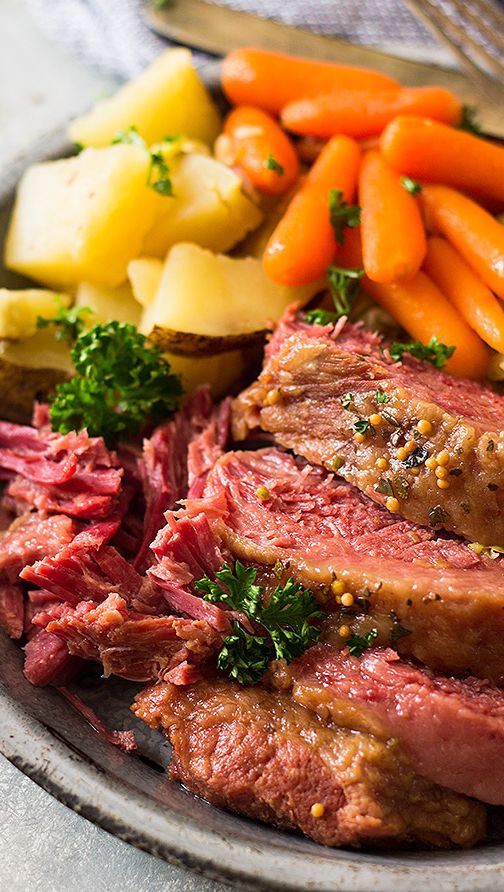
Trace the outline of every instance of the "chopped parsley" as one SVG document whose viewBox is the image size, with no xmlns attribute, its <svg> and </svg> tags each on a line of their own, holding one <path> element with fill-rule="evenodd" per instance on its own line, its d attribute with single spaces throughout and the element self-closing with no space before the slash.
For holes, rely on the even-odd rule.
<svg viewBox="0 0 504 892">
<path fill-rule="evenodd" d="M 344 409 L 349 409 L 353 401 L 353 394 L 349 392 L 347 392 L 340 400 L 341 404 Z"/>
<path fill-rule="evenodd" d="M 194 583 L 196 590 L 202 592 L 204 600 L 225 605 L 244 614 L 251 620 L 259 624 L 260 630 L 253 634 L 248 631 L 235 618 L 231 633 L 225 638 L 217 659 L 217 667 L 231 678 L 245 685 L 255 684 L 259 681 L 272 659 L 285 659 L 288 663 L 302 654 L 320 635 L 320 629 L 314 622 L 323 616 L 312 593 L 291 578 L 283 585 L 276 586 L 266 607 L 263 600 L 263 588 L 256 584 L 257 569 L 252 567 L 247 567 L 237 560 L 233 569 L 226 563 L 215 575 L 215 581 L 206 576 Z"/>
<path fill-rule="evenodd" d="M 155 423 L 176 411 L 182 394 L 180 378 L 170 373 L 170 367 L 157 347 L 150 347 L 145 337 L 132 324 L 113 321 L 104 325 L 95 325 L 89 332 L 79 335 L 70 354 L 77 374 L 67 382 L 58 384 L 51 399 L 50 414 L 52 429 L 64 433 L 86 427 L 91 436 L 102 436 L 110 445 L 139 433 L 147 421 Z"/>
<path fill-rule="evenodd" d="M 118 131 L 111 144 L 132 144 L 140 146 L 149 153 L 150 160 L 147 178 L 147 185 L 159 194 L 165 197 L 173 197 L 173 188 L 169 172 L 169 168 L 164 159 L 162 149 L 150 150 L 135 126 L 131 126 L 125 131 Z M 166 141 L 173 141 L 176 137 L 168 137 Z"/>
<path fill-rule="evenodd" d="M 310 324 L 318 324 L 323 326 L 331 323 L 332 324 L 336 322 L 339 317 L 337 313 L 332 311 L 328 311 L 322 308 L 314 308 L 316 309 L 309 310 L 304 313 L 304 320 Z"/>
<path fill-rule="evenodd" d="M 411 630 L 404 627 L 400 622 L 395 612 L 391 610 L 390 614 L 390 618 L 392 622 L 392 628 L 390 634 L 390 643 L 393 648 L 399 639 L 403 637 L 407 636 L 411 634 Z M 438 595 L 437 599 L 440 599 Z"/>
<path fill-rule="evenodd" d="M 37 328 L 41 329 L 53 325 L 56 327 L 55 336 L 56 340 L 72 346 L 77 339 L 85 329 L 86 325 L 85 316 L 93 315 L 93 311 L 87 307 L 65 307 L 61 304 L 53 318 L 47 318 L 39 316 L 37 319 Z"/>
<path fill-rule="evenodd" d="M 336 239 L 339 245 L 343 245 L 344 241 L 344 231 L 346 227 L 355 227 L 360 225 L 361 217 L 361 208 L 356 205 L 349 205 L 343 198 L 343 192 L 332 188 L 329 192 L 329 211 L 330 221 L 334 231 Z"/>
<path fill-rule="evenodd" d="M 415 468 L 419 467 L 424 464 L 429 455 L 429 450 L 425 446 L 421 446 L 416 448 L 413 452 L 408 455 L 401 463 L 403 465 L 407 468 Z"/>
<path fill-rule="evenodd" d="M 381 390 L 377 390 L 375 393 L 375 402 L 378 404 L 385 404 L 389 402 L 390 400 L 389 396 L 384 392 Z"/>
<path fill-rule="evenodd" d="M 327 272 L 331 294 L 335 309 L 338 318 L 349 315 L 351 311 L 352 301 L 359 288 L 360 280 L 364 274 L 364 269 L 360 268 L 356 269 L 338 267 L 333 265 L 328 268 Z"/>
<path fill-rule="evenodd" d="M 390 345 L 389 352 L 391 359 L 396 362 L 400 361 L 405 353 L 424 361 L 430 362 L 435 368 L 442 369 L 453 355 L 455 351 L 455 346 L 449 346 L 439 341 L 437 337 L 433 336 L 426 345 L 419 341 L 412 341 L 403 343 L 399 342 L 394 342 Z"/>
<path fill-rule="evenodd" d="M 378 631 L 375 627 L 361 635 L 354 633 L 347 639 L 346 643 L 350 656 L 361 657 L 365 650 L 366 650 L 373 646 L 373 642 L 378 638 Z"/>
<path fill-rule="evenodd" d="M 440 505 L 436 505 L 431 508 L 428 515 L 430 527 L 431 525 L 433 527 L 438 525 L 442 525 L 446 523 L 450 520 L 450 514 Z"/>
<path fill-rule="evenodd" d="M 416 195 L 422 191 L 422 185 L 408 176 L 404 175 L 401 179 L 401 183 L 406 190 L 412 195 Z"/>
<path fill-rule="evenodd" d="M 356 421 L 353 426 L 356 432 L 362 434 L 369 432 L 372 426 L 369 420 L 365 419 L 361 419 Z"/>
<path fill-rule="evenodd" d="M 482 137 L 483 133 L 480 125 L 477 119 L 477 112 L 475 108 L 465 104 L 463 107 L 461 120 L 458 126 L 459 128 L 476 136 Z"/>
<path fill-rule="evenodd" d="M 285 176 L 285 169 L 274 157 L 270 152 L 267 159 L 263 163 L 264 168 L 273 171 L 277 173 L 281 176 Z"/>
</svg>

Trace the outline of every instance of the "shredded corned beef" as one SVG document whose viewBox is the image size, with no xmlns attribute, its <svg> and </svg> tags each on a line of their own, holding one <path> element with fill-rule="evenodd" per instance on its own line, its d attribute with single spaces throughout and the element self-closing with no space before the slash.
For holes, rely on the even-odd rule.
<svg viewBox="0 0 504 892">
<path fill-rule="evenodd" d="M 80 697 L 66 687 L 60 686 L 58 690 L 72 706 L 75 710 L 81 714 L 85 719 L 97 732 L 103 739 L 127 753 L 133 752 L 138 748 L 133 730 L 126 731 L 112 730 L 101 720 L 90 706 L 84 703 Z"/>
</svg>

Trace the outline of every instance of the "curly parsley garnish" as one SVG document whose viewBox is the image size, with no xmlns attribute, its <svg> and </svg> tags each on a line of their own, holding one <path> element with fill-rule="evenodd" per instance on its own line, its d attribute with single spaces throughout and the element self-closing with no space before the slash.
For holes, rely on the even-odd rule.
<svg viewBox="0 0 504 892">
<path fill-rule="evenodd" d="M 165 197 L 174 197 L 173 188 L 169 173 L 169 168 L 164 159 L 162 149 L 150 150 L 144 140 L 140 135 L 135 126 L 131 126 L 125 131 L 118 131 L 111 144 L 132 144 L 140 146 L 148 152 L 150 157 L 150 161 L 147 179 L 147 185 L 159 194 Z M 170 140 L 175 139 L 171 136 Z"/>
<path fill-rule="evenodd" d="M 215 581 L 206 576 L 195 583 L 195 588 L 203 593 L 203 598 L 213 603 L 221 603 L 244 614 L 262 628 L 255 634 L 250 634 L 238 621 L 234 619 L 232 632 L 225 638 L 217 659 L 217 667 L 231 678 L 245 685 L 255 684 L 259 681 L 272 659 L 284 659 L 290 662 L 301 654 L 320 637 L 320 628 L 312 623 L 323 616 L 312 593 L 290 578 L 286 583 L 275 588 L 268 604 L 264 604 L 262 587 L 256 584 L 257 569 L 246 567 L 237 559 L 234 570 L 226 563 L 215 575 Z"/>
<path fill-rule="evenodd" d="M 437 337 L 433 336 L 426 345 L 419 341 L 414 341 L 402 343 L 398 342 L 393 342 L 389 348 L 389 354 L 393 361 L 400 361 L 405 353 L 409 353 L 413 357 L 429 362 L 436 368 L 441 369 L 445 366 L 447 361 L 452 357 L 455 351 L 455 346 L 449 346 L 439 341 Z"/>
<path fill-rule="evenodd" d="M 72 307 L 68 308 L 61 304 L 58 309 L 56 315 L 52 318 L 47 318 L 39 316 L 37 319 L 37 328 L 42 329 L 54 324 L 56 330 L 55 335 L 56 340 L 72 346 L 77 339 L 86 327 L 85 316 L 93 315 L 93 311 L 87 307 Z"/>
<path fill-rule="evenodd" d="M 343 192 L 332 188 L 329 192 L 329 211 L 330 221 L 334 231 L 338 244 L 343 245 L 344 241 L 344 231 L 346 227 L 355 227 L 360 225 L 361 215 L 361 208 L 357 205 L 349 205 L 343 198 Z"/>
<path fill-rule="evenodd" d="M 150 347 L 145 338 L 132 324 L 113 321 L 104 325 L 96 325 L 88 332 L 78 337 L 70 354 L 77 373 L 70 381 L 58 384 L 51 400 L 50 414 L 52 429 L 64 433 L 86 427 L 91 436 L 101 436 L 111 444 L 139 433 L 147 420 L 155 424 L 177 409 L 182 392 L 180 377 L 170 374 L 170 367 L 157 347 Z"/>
</svg>

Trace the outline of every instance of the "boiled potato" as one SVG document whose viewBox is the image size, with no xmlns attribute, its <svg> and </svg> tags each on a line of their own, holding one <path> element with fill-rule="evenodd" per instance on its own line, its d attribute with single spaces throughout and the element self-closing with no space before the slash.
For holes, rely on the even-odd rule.
<svg viewBox="0 0 504 892">
<path fill-rule="evenodd" d="M 20 181 L 17 197 L 6 240 L 5 261 L 9 268 L 54 287 L 72 285 L 84 280 L 113 287 L 126 280 L 127 262 L 139 254 L 143 238 L 152 223 L 156 198 L 165 202 L 146 186 L 150 160 L 149 153 L 138 145 L 115 145 L 104 149 L 88 149 L 73 158 L 36 164 L 28 168 Z"/>
<path fill-rule="evenodd" d="M 158 290 L 152 303 L 143 313 L 140 330 L 148 334 L 155 330 L 160 337 L 156 339 L 168 347 L 171 335 L 179 353 L 193 352 L 189 338 L 180 337 L 186 332 L 198 339 L 199 352 L 216 352 L 226 349 L 226 338 L 234 339 L 264 331 L 272 321 L 277 320 L 291 303 L 306 304 L 320 287 L 316 284 L 293 288 L 278 285 L 265 275 L 260 260 L 252 257 L 238 258 L 215 254 L 196 245 L 184 243 L 174 246 L 167 257 Z M 235 339 L 228 346 L 235 346 Z"/>
<path fill-rule="evenodd" d="M 53 326 L 38 331 L 31 337 L 16 341 L 0 340 L 0 385 L 2 418 L 20 423 L 27 422 L 31 418 L 34 400 L 46 400 L 58 382 L 68 379 L 74 370 L 71 360 L 69 347 L 63 342 L 56 340 Z"/>
<path fill-rule="evenodd" d="M 182 154 L 174 159 L 170 172 L 173 189 L 173 198 L 156 196 L 156 214 L 153 225 L 144 240 L 142 254 L 164 258 L 170 246 L 183 241 L 193 242 L 214 251 L 225 252 L 235 245 L 251 230 L 258 226 L 262 219 L 262 212 L 243 192 L 241 178 L 233 171 L 214 159 L 198 153 Z"/>
<path fill-rule="evenodd" d="M 247 364 L 246 358 L 242 350 L 224 352 L 214 356 L 186 356 L 165 352 L 164 357 L 169 361 L 172 372 L 181 376 L 184 392 L 190 395 L 200 384 L 209 384 L 214 399 L 219 399 L 228 393 L 243 377 Z"/>
<path fill-rule="evenodd" d="M 85 319 L 86 325 L 91 327 L 97 324 L 103 324 L 113 320 L 123 323 L 131 323 L 137 327 L 140 320 L 142 308 L 133 295 L 130 285 L 126 283 L 114 289 L 109 289 L 87 282 L 83 282 L 78 287 L 75 300 L 75 307 L 88 307 L 92 311 Z"/>
<path fill-rule="evenodd" d="M 54 317 L 61 306 L 70 306 L 69 296 L 41 289 L 11 290 L 3 288 L 0 291 L 0 339 L 17 339 L 31 337 L 37 331 L 37 320 L 39 316 L 50 319 Z"/>
<path fill-rule="evenodd" d="M 143 257 L 132 260 L 128 265 L 127 273 L 134 297 L 143 307 L 147 307 L 151 304 L 159 286 L 163 271 L 163 263 L 160 259 L 156 258 Z"/>
<path fill-rule="evenodd" d="M 190 50 L 182 48 L 166 50 L 136 79 L 126 84 L 113 96 L 99 102 L 85 115 L 74 120 L 70 125 L 69 132 L 71 140 L 86 146 L 102 147 L 109 145 L 119 130 L 126 130 L 133 125 L 148 144 L 161 141 L 165 134 L 174 135 L 182 134 L 212 144 L 220 129 L 220 115 L 208 92 L 193 67 Z"/>
</svg>

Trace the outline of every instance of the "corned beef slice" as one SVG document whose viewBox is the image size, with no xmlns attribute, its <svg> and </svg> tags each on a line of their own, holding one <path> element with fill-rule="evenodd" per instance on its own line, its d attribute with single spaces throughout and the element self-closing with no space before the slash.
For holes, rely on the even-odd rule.
<svg viewBox="0 0 504 892">
<path fill-rule="evenodd" d="M 90 706 L 84 703 L 80 697 L 65 687 L 60 686 L 58 690 L 73 707 L 97 732 L 105 741 L 128 753 L 135 751 L 137 747 L 135 736 L 133 731 L 112 730 L 101 720 Z"/>
<path fill-rule="evenodd" d="M 236 440 L 244 439 L 248 431 L 259 428 L 274 434 L 276 441 L 312 462 L 333 469 L 381 504 L 392 494 L 399 499 L 399 513 L 419 524 L 441 526 L 485 545 L 504 546 L 504 440 L 498 437 L 504 426 L 504 399 L 484 385 L 446 375 L 429 364 L 405 355 L 401 363 L 390 362 L 386 343 L 359 325 L 347 325 L 342 330 L 307 324 L 289 312 L 278 326 L 268 347 L 264 368 L 257 381 L 234 402 L 233 431 Z M 425 459 L 447 449 L 449 456 L 449 488 L 439 490 L 435 473 L 424 466 Z M 367 429 L 364 442 L 356 442 L 354 423 L 381 412 L 384 420 L 380 427 Z M 398 458 L 398 447 L 414 440 L 417 451 L 405 459 Z M 430 435 L 421 435 L 416 426 L 421 418 L 433 426 Z M 280 392 L 280 400 L 271 405 L 267 394 L 274 389 Z M 375 462 L 384 456 L 390 463 L 385 471 L 379 469 Z M 388 396 L 385 404 L 375 400 L 378 389 Z M 411 472 L 414 465 L 420 469 L 417 477 Z"/>
<path fill-rule="evenodd" d="M 65 643 L 62 639 L 42 629 L 24 646 L 25 655 L 24 674 L 31 683 L 38 686 L 53 685 L 63 685 L 69 683 L 72 679 L 81 669 L 84 664 L 78 657 L 71 656 Z"/>
<path fill-rule="evenodd" d="M 81 602 L 74 610 L 62 604 L 45 614 L 39 614 L 35 621 L 66 642 L 70 653 L 88 659 L 96 660 L 102 663 L 105 677 L 114 674 L 133 681 L 144 681 L 171 676 L 169 672 L 183 662 L 196 663 L 207 661 L 219 650 L 223 638 L 206 623 L 170 616 L 147 616 L 128 610 L 125 600 L 116 594 L 110 594 L 106 600 L 99 605 L 90 601 Z"/>
<path fill-rule="evenodd" d="M 504 581 L 502 560 L 477 555 L 461 541 L 441 538 L 431 529 L 421 528 L 395 516 L 322 468 L 314 468 L 274 448 L 255 452 L 228 453 L 217 462 L 206 480 L 204 498 L 188 501 L 175 524 L 172 519 L 159 534 L 154 546 L 158 559 L 189 561 L 176 541 L 181 519 L 193 522 L 204 512 L 220 549 L 248 563 L 273 566 L 280 560 L 289 573 L 308 587 L 321 591 L 328 609 L 340 610 L 329 587 L 336 577 L 369 610 L 354 623 L 355 630 L 377 626 L 386 644 L 398 620 L 409 633 L 397 639 L 398 651 L 449 674 L 473 674 L 501 684 L 504 680 Z M 258 499 L 257 486 L 266 486 L 271 496 L 266 502 Z M 353 620 L 353 612 L 343 611 L 345 622 Z"/>
<path fill-rule="evenodd" d="M 175 505 L 177 501 L 186 496 L 188 483 L 188 450 L 192 441 L 213 424 L 211 420 L 213 405 L 209 388 L 205 386 L 200 388 L 187 400 L 174 418 L 159 426 L 149 439 L 144 440 L 142 457 L 139 461 L 139 468 L 145 500 L 145 510 L 143 540 L 133 565 L 138 569 L 144 569 L 152 562 L 149 558 L 150 545 L 164 521 L 164 513 Z"/>
<path fill-rule="evenodd" d="M 50 513 L 60 513 L 79 518 L 94 519 L 107 517 L 115 509 L 121 486 L 122 468 L 117 466 L 117 456 L 106 448 L 102 438 L 90 438 L 86 431 L 64 435 L 54 433 L 44 428 L 38 429 L 0 422 L 0 472 L 9 482 L 4 497 L 5 506 L 19 514 L 34 508 Z"/>
<path fill-rule="evenodd" d="M 17 584 L 0 582 L 0 628 L 3 628 L 12 639 L 19 639 L 23 633 L 24 623 L 24 597 L 22 587 Z"/>
<path fill-rule="evenodd" d="M 402 660 L 390 649 L 367 650 L 360 659 L 350 656 L 347 649 L 340 651 L 328 645 L 320 645 L 312 648 L 290 667 L 294 681 L 293 696 L 297 702 L 342 726 L 370 732 L 383 739 L 398 738 L 401 748 L 418 774 L 453 790 L 493 804 L 504 805 L 504 692 L 476 678 L 461 680 L 440 677 Z"/>
<path fill-rule="evenodd" d="M 483 836 L 485 819 L 482 806 L 417 776 L 397 749 L 376 738 L 325 724 L 285 694 L 274 694 L 259 688 L 244 688 L 223 680 L 212 680 L 187 687 L 159 684 L 141 693 L 132 707 L 137 716 L 155 728 L 164 728 L 174 749 L 170 776 L 214 804 L 289 829 L 296 828 L 325 845 L 393 844 L 399 842 L 417 842 L 440 847 L 471 845 Z M 312 817 L 311 806 L 318 802 L 325 806 L 322 817 Z"/>
<path fill-rule="evenodd" d="M 27 513 L 13 521 L 8 530 L 0 534 L 0 576 L 5 577 L 12 582 L 16 581 L 22 569 L 26 566 L 46 556 L 53 556 L 63 547 L 70 543 L 74 537 L 75 531 L 74 522 L 64 515 L 54 515 L 47 517 L 40 513 Z"/>
</svg>

